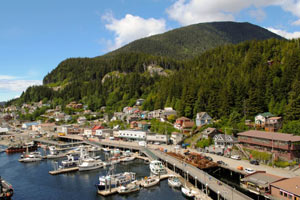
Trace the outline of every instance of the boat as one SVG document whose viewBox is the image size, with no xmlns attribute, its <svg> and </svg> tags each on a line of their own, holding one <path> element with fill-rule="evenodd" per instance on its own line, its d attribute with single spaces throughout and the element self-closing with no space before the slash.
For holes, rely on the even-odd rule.
<svg viewBox="0 0 300 200">
<path fill-rule="evenodd" d="M 28 162 L 32 162 L 41 161 L 42 159 L 41 153 L 39 152 L 31 152 L 31 153 L 23 155 L 20 156 L 22 157 L 18 160 L 21 162 L 27 163 Z"/>
<path fill-rule="evenodd" d="M 151 161 L 149 167 L 150 165 L 150 169 L 152 173 L 156 175 L 160 174 L 161 175 L 166 173 L 166 170 L 161 161 L 155 160 L 153 161 Z"/>
<path fill-rule="evenodd" d="M 79 167 L 79 171 L 86 171 L 91 170 L 98 169 L 104 166 L 103 162 L 100 160 L 96 160 L 90 157 L 88 157 L 86 158 L 80 161 L 82 162 L 77 166 Z"/>
<path fill-rule="evenodd" d="M 101 191 L 110 188 L 115 188 L 125 184 L 125 185 L 130 183 L 131 182 L 136 180 L 136 173 L 132 172 L 125 172 L 123 173 L 113 174 L 109 174 L 105 176 L 100 176 L 99 179 L 99 184 L 97 185 L 98 191 Z"/>
<path fill-rule="evenodd" d="M 5 153 L 12 153 L 21 152 L 25 152 L 28 147 L 28 151 L 36 151 L 38 147 L 37 145 L 32 142 L 29 143 L 25 144 L 18 144 L 9 146 L 5 151 L 7 152 Z"/>
<path fill-rule="evenodd" d="M 168 184 L 172 187 L 180 187 L 182 185 L 178 177 L 174 176 L 170 176 L 168 179 Z"/>
<path fill-rule="evenodd" d="M 58 151 L 56 147 L 54 146 L 49 146 L 48 149 L 49 147 L 49 151 L 50 155 L 57 155 L 58 153 Z"/>
<path fill-rule="evenodd" d="M 120 160 L 120 161 L 125 162 L 127 162 L 132 161 L 136 158 L 132 156 L 128 157 L 125 157 Z"/>
<path fill-rule="evenodd" d="M 77 158 L 75 161 L 74 156 L 70 155 L 67 155 L 67 159 L 62 161 L 61 163 L 61 167 L 64 168 L 73 167 L 78 166 L 79 162 L 79 161 Z"/>
<path fill-rule="evenodd" d="M 14 191 L 12 185 L 8 183 L 8 182 L 1 178 L 1 175 L 0 177 L 0 199 L 2 200 L 11 199 L 12 195 L 13 197 Z"/>
<path fill-rule="evenodd" d="M 134 181 L 130 183 L 129 184 L 120 186 L 117 191 L 118 191 L 119 194 L 126 194 L 138 191 L 140 190 L 140 185 L 136 182 L 138 181 Z"/>
<path fill-rule="evenodd" d="M 103 148 L 101 149 L 105 152 L 110 152 L 112 150 L 108 148 Z"/>
<path fill-rule="evenodd" d="M 182 186 L 181 189 L 182 192 L 184 196 L 188 197 L 189 198 L 193 199 L 197 193 L 197 192 L 191 189 L 186 186 Z"/>
<path fill-rule="evenodd" d="M 90 147 L 88 151 L 91 152 L 96 152 L 101 151 L 101 148 L 99 147 L 94 146 Z"/>
<path fill-rule="evenodd" d="M 148 176 L 150 177 L 145 177 L 141 184 L 141 186 L 147 188 L 147 187 L 151 187 L 158 184 L 160 180 L 158 177 L 152 176 Z"/>
<path fill-rule="evenodd" d="M 5 152 L 5 149 L 1 147 L 0 148 L 0 153 L 3 152 Z"/>
</svg>

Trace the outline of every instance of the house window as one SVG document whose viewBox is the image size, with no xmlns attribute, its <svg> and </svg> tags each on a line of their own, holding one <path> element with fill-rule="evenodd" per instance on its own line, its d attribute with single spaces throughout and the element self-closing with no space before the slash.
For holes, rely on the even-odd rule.
<svg viewBox="0 0 300 200">
<path fill-rule="evenodd" d="M 292 199 L 292 195 L 289 194 L 288 197 L 290 199 Z"/>
<path fill-rule="evenodd" d="M 287 193 L 284 193 L 284 197 L 287 197 Z"/>
</svg>

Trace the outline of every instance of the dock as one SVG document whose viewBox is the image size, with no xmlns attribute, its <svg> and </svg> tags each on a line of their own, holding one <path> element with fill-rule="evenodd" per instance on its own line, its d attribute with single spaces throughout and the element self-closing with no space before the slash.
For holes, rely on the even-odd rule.
<svg viewBox="0 0 300 200">
<path fill-rule="evenodd" d="M 66 168 L 50 171 L 49 170 L 49 174 L 54 175 L 65 173 L 77 171 L 79 170 L 79 167 L 74 167 L 70 168 Z"/>
</svg>

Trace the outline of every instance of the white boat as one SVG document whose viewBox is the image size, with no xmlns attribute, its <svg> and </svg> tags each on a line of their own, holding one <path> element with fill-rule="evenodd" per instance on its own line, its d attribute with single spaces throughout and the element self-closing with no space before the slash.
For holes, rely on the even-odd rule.
<svg viewBox="0 0 300 200">
<path fill-rule="evenodd" d="M 91 170 L 98 169 L 104 166 L 103 162 L 100 160 L 96 160 L 92 158 L 88 157 L 90 158 L 87 158 L 81 161 L 81 163 L 77 166 L 79 167 L 79 171 L 86 171 Z"/>
<path fill-rule="evenodd" d="M 22 155 L 20 159 L 18 160 L 21 162 L 26 162 L 24 163 L 28 162 L 32 162 L 41 161 L 42 159 L 41 153 L 39 152 L 32 152 L 29 154 Z"/>
<path fill-rule="evenodd" d="M 91 152 L 96 152 L 101 151 L 101 148 L 99 147 L 94 146 L 90 147 L 88 151 Z"/>
<path fill-rule="evenodd" d="M 97 185 L 98 191 L 100 191 L 111 188 L 115 188 L 125 184 L 128 184 L 133 181 L 136 180 L 136 174 L 132 172 L 125 172 L 123 173 L 115 174 L 111 174 L 104 176 L 99 177 L 99 184 Z"/>
<path fill-rule="evenodd" d="M 0 147 L 0 153 L 3 152 L 5 152 L 5 149 Z"/>
<path fill-rule="evenodd" d="M 49 146 L 48 149 L 49 147 L 49 151 L 50 155 L 57 155 L 58 153 L 58 151 L 55 146 Z"/>
<path fill-rule="evenodd" d="M 182 184 L 179 179 L 178 177 L 174 176 L 170 176 L 168 179 L 168 184 L 172 187 L 180 187 Z"/>
<path fill-rule="evenodd" d="M 140 185 L 136 182 L 138 181 L 134 181 L 130 183 L 129 184 L 120 186 L 117 191 L 118 191 L 119 194 L 126 194 L 138 191 L 140 190 Z"/>
<path fill-rule="evenodd" d="M 78 165 L 79 164 L 79 160 L 78 159 L 76 160 L 75 161 L 74 156 L 70 155 L 67 155 L 67 159 L 62 161 L 61 163 L 63 168 L 69 167 L 73 167 Z"/>
<path fill-rule="evenodd" d="M 110 152 L 112 150 L 108 148 L 103 148 L 101 149 L 105 152 Z"/>
<path fill-rule="evenodd" d="M 147 187 L 151 187 L 158 184 L 160 180 L 158 177 L 151 176 L 149 177 L 145 177 L 141 184 L 142 187 L 146 187 L 147 189 Z"/>
<path fill-rule="evenodd" d="M 160 174 L 161 175 L 166 173 L 166 170 L 161 161 L 155 160 L 153 161 L 151 161 L 149 167 L 150 165 L 150 169 L 152 173 L 156 175 Z"/>
<path fill-rule="evenodd" d="M 191 189 L 186 186 L 183 186 L 182 185 L 181 190 L 184 195 L 185 196 L 189 198 L 194 198 L 197 193 L 197 192 Z"/>
<path fill-rule="evenodd" d="M 120 160 L 123 162 L 127 162 L 132 161 L 136 158 L 132 156 L 129 157 L 125 157 Z"/>
</svg>

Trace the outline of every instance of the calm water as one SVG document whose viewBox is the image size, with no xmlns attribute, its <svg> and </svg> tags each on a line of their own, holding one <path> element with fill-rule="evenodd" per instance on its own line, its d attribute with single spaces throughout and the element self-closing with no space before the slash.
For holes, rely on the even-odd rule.
<svg viewBox="0 0 300 200">
<path fill-rule="evenodd" d="M 139 191 L 125 196 L 115 195 L 104 198 L 97 194 L 97 190 L 94 185 L 98 183 L 99 175 L 106 175 L 108 169 L 101 169 L 88 172 L 75 172 L 53 176 L 47 173 L 53 169 L 53 160 L 47 160 L 34 163 L 20 163 L 18 160 L 21 154 L 19 153 L 8 155 L 5 153 L 0 153 L 0 175 L 6 180 L 13 185 L 14 191 L 13 200 L 81 200 L 85 199 L 89 200 L 100 199 L 105 199 L 109 200 L 114 199 L 139 199 L 148 200 L 163 199 L 176 200 L 185 199 L 179 189 L 173 189 L 168 186 L 167 180 L 161 181 L 160 184 L 149 189 L 143 189 Z M 137 172 L 137 178 L 141 178 L 149 175 L 150 171 L 148 165 L 144 164 L 142 160 L 136 160 L 129 163 L 122 164 L 118 164 L 117 163 L 115 173 L 129 171 Z"/>
</svg>

